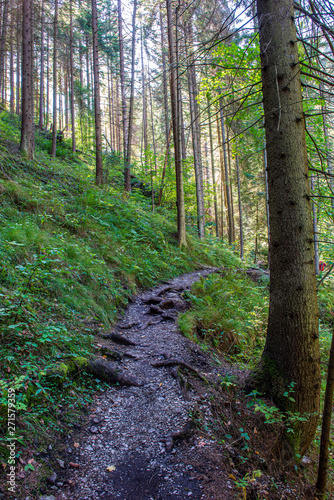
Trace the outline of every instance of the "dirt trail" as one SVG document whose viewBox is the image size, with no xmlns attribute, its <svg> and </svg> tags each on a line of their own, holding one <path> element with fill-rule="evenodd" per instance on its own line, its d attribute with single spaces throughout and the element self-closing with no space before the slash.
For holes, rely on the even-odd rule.
<svg viewBox="0 0 334 500">
<path fill-rule="evenodd" d="M 215 441 L 191 428 L 192 414 L 199 410 L 203 418 L 210 417 L 210 405 L 206 391 L 208 386 L 192 371 L 183 368 L 181 378 L 177 376 L 176 367 L 153 367 L 154 363 L 172 358 L 177 358 L 190 365 L 212 384 L 217 380 L 218 367 L 223 376 L 224 370 L 196 345 L 180 335 L 174 318 L 187 304 L 180 295 L 202 276 L 212 273 L 216 269 L 206 269 L 176 278 L 136 297 L 114 330 L 137 344 L 137 346 L 121 346 L 110 340 L 102 340 L 101 344 L 135 357 L 123 357 L 119 368 L 133 376 L 143 384 L 138 387 L 113 387 L 97 397 L 84 426 L 69 438 L 60 466 L 56 470 L 57 477 L 47 493 L 57 499 L 146 500 L 202 499 L 235 498 L 227 491 L 219 492 L 220 465 L 217 457 Z M 211 488 L 210 470 L 215 470 L 215 486 Z M 165 314 L 155 309 L 161 307 Z"/>
</svg>

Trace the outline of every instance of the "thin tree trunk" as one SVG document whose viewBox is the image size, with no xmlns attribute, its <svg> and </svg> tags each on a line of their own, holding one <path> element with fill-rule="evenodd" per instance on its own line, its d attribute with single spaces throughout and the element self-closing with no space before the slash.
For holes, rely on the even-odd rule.
<svg viewBox="0 0 334 500">
<path fill-rule="evenodd" d="M 5 80 L 4 76 L 5 70 L 5 53 L 6 37 L 8 21 L 8 14 L 9 0 L 4 0 L 3 8 L 2 27 L 1 31 L 0 48 L 0 88 L 2 89 L 2 93 L 3 93 L 5 86 Z"/>
<path fill-rule="evenodd" d="M 229 180 L 228 163 L 226 142 L 225 129 L 224 117 L 223 110 L 223 103 L 221 98 L 220 100 L 220 110 L 221 126 L 222 142 L 224 161 L 224 165 L 225 189 L 227 206 L 228 220 L 228 233 L 229 245 L 232 245 L 233 241 L 233 223 L 232 216 L 231 201 Z"/>
<path fill-rule="evenodd" d="M 57 71 L 57 47 L 58 25 L 58 0 L 55 0 L 54 28 L 54 34 L 53 57 L 53 120 L 52 137 L 52 141 L 51 156 L 56 157 L 57 133 L 57 76 L 58 78 Z"/>
<path fill-rule="evenodd" d="M 178 93 L 178 69 L 176 64 L 175 49 L 172 27 L 172 17 L 171 0 L 166 0 L 167 13 L 168 29 L 170 76 L 170 88 L 172 113 L 173 131 L 174 147 L 175 165 L 176 181 L 177 203 L 177 216 L 178 238 L 179 247 L 186 246 L 185 208 L 184 197 L 182 163 L 181 158 L 180 129 Z"/>
<path fill-rule="evenodd" d="M 148 149 L 147 126 L 147 111 L 146 88 L 146 84 L 144 64 L 143 47 L 143 35 L 141 30 L 141 55 L 142 77 L 142 91 L 143 113 L 143 122 L 142 127 L 143 131 L 144 151 L 144 170 L 146 174 L 147 168 L 147 157 Z"/>
<path fill-rule="evenodd" d="M 47 80 L 46 103 L 46 120 L 45 118 L 46 127 L 48 127 L 49 119 L 49 107 L 50 87 L 50 80 L 49 61 L 49 32 L 47 35 L 47 62 L 46 60 L 47 68 Z"/>
<path fill-rule="evenodd" d="M 168 137 L 166 147 L 166 151 L 164 164 L 162 173 L 161 182 L 157 204 L 157 206 L 161 206 L 162 197 L 164 186 L 164 181 L 168 162 L 169 158 L 170 143 L 172 132 L 172 122 L 170 125 Z"/>
<path fill-rule="evenodd" d="M 95 136 L 96 144 L 95 148 L 96 152 L 96 185 L 103 185 L 103 175 L 102 152 L 102 142 L 101 119 L 100 96 L 99 73 L 99 64 L 98 41 L 97 12 L 96 0 L 92 0 L 92 24 L 93 46 L 93 57 L 94 79 L 94 97 L 95 119 Z"/>
<path fill-rule="evenodd" d="M 16 114 L 19 115 L 20 113 L 20 58 L 21 54 L 20 47 L 20 17 L 21 16 L 17 15 L 17 27 L 16 48 Z"/>
<path fill-rule="evenodd" d="M 269 212 L 269 198 L 268 177 L 268 173 L 267 156 L 267 152 L 266 145 L 265 143 L 263 152 L 264 156 L 264 166 L 265 182 L 266 202 L 266 217 L 267 223 L 268 243 L 268 269 L 270 266 L 270 233 Z"/>
<path fill-rule="evenodd" d="M 333 332 L 328 368 L 323 415 L 322 420 L 322 428 L 320 444 L 320 450 L 318 472 L 318 476 L 316 486 L 317 491 L 316 496 L 318 498 L 325 498 L 327 478 L 327 474 L 329 455 L 329 451 L 331 427 L 331 421 L 333 405 L 334 383 L 334 332 Z"/>
<path fill-rule="evenodd" d="M 137 0 L 134 0 L 133 14 L 132 25 L 132 46 L 131 69 L 131 81 L 130 102 L 129 109 L 128 130 L 127 149 L 125 163 L 125 191 L 129 193 L 131 190 L 131 170 L 130 166 L 131 158 L 132 138 L 133 122 L 134 94 L 134 88 L 135 60 L 136 33 L 136 20 Z"/>
<path fill-rule="evenodd" d="M 72 139 L 72 153 L 76 152 L 76 148 L 75 125 L 75 118 L 74 97 L 74 70 L 73 47 L 73 20 L 72 9 L 73 5 L 72 4 L 73 0 L 70 0 L 70 97 L 71 117 Z"/>
<path fill-rule="evenodd" d="M 189 95 L 190 110 L 193 150 L 195 174 L 196 188 L 197 210 L 197 219 L 198 235 L 201 240 L 205 237 L 205 222 L 204 199 L 203 174 L 202 157 L 200 143 L 200 136 L 199 115 L 197 99 L 198 91 L 197 93 L 196 74 L 193 57 L 191 56 L 188 65 L 187 71 Z M 190 50 L 193 51 L 193 38 L 191 20 L 186 29 L 187 34 L 186 38 L 190 40 Z M 187 45 L 186 45 L 186 56 L 188 60 Z"/>
<path fill-rule="evenodd" d="M 326 153 L 327 165 L 329 174 L 333 174 L 332 173 L 331 150 L 330 146 L 330 142 L 327 124 L 326 119 L 327 115 L 326 104 L 322 106 L 322 110 L 323 128 L 325 141 Z M 330 181 L 329 179 L 331 191 L 334 192 L 334 181 L 333 177 L 330 177 Z M 331 204 L 333 216 L 333 220 L 334 218 L 334 197 L 332 197 L 331 200 Z M 320 89 L 320 95 L 322 95 L 322 89 Z"/>
<path fill-rule="evenodd" d="M 212 132 L 211 111 L 211 107 L 209 97 L 207 100 L 208 121 L 209 127 L 210 151 L 211 161 L 212 180 L 213 184 L 214 200 L 215 222 L 215 226 L 216 226 L 215 230 L 217 239 L 219 237 L 218 214 L 217 188 L 216 183 L 216 177 L 214 157 L 213 136 Z"/>
<path fill-rule="evenodd" d="M 41 46 L 40 69 L 40 92 L 39 113 L 39 127 L 42 131 L 44 123 L 44 0 L 42 0 L 41 11 Z"/>
<path fill-rule="evenodd" d="M 315 275 L 319 275 L 320 272 L 319 267 L 319 252 L 318 233 L 318 229 L 317 218 L 316 207 L 313 201 L 312 205 L 313 223 L 314 244 L 315 262 Z M 315 190 L 314 179 L 314 175 L 311 175 L 311 191 L 314 192 Z"/>
<path fill-rule="evenodd" d="M 14 79 L 14 53 L 13 38 L 14 32 L 13 28 L 14 24 L 14 17 L 12 12 L 11 16 L 11 20 L 10 41 L 10 112 L 14 114 L 15 108 L 15 98 Z"/>
<path fill-rule="evenodd" d="M 239 218 L 240 250 L 240 257 L 243 261 L 244 255 L 244 244 L 243 225 L 243 215 L 242 210 L 241 195 L 240 182 L 239 161 L 239 157 L 237 153 L 236 154 L 236 171 L 237 177 L 238 199 Z"/>
<path fill-rule="evenodd" d="M 116 82 L 116 134 L 117 150 L 120 154 L 122 150 L 121 141 L 121 134 L 120 113 L 120 108 L 119 83 L 117 79 Z"/>
<path fill-rule="evenodd" d="M 162 7 L 161 2 L 159 6 L 160 22 L 161 46 L 162 55 L 163 77 L 163 82 L 164 104 L 164 116 L 165 132 L 166 146 L 169 145 L 169 139 L 168 141 L 169 133 L 169 129 L 168 106 L 168 93 L 167 76 L 166 59 L 165 48 L 163 28 Z M 168 148 L 167 153 L 170 152 Z"/>
<path fill-rule="evenodd" d="M 125 84 L 124 57 L 123 40 L 122 17 L 121 0 L 118 0 L 118 21 L 119 43 L 120 72 L 121 94 L 121 100 L 122 120 L 123 142 L 123 157 L 125 163 L 127 151 L 127 128 L 126 124 L 127 120 L 126 113 L 126 107 Z"/>
<path fill-rule="evenodd" d="M 22 115 L 21 134 L 20 151 L 26 155 L 28 159 L 33 159 L 34 155 L 34 132 L 33 113 L 32 72 L 32 51 L 33 47 L 32 40 L 32 0 L 23 0 L 22 7 L 23 7 L 22 38 Z"/>
</svg>

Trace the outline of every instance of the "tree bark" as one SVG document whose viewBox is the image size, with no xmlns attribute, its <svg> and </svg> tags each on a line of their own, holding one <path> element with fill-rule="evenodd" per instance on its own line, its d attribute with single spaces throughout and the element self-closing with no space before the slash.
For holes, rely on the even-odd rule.
<svg viewBox="0 0 334 500">
<path fill-rule="evenodd" d="M 126 154 L 125 163 L 125 191 L 129 193 L 131 192 L 131 168 L 130 166 L 131 158 L 132 136 L 133 124 L 134 93 L 135 67 L 135 57 L 136 35 L 136 20 L 137 0 L 134 0 L 133 14 L 132 23 L 132 35 L 131 68 L 131 81 L 130 102 L 129 109 L 128 130 L 128 134 Z"/>
<path fill-rule="evenodd" d="M 189 40 L 190 44 L 190 51 L 193 53 L 189 56 L 186 43 L 186 56 L 188 61 L 187 71 L 191 124 L 193 148 L 194 163 L 196 187 L 197 211 L 197 219 L 198 235 L 201 240 L 205 237 L 205 220 L 204 199 L 203 176 L 202 156 L 201 151 L 201 145 L 198 104 L 197 99 L 198 92 L 197 91 L 196 72 L 194 64 L 193 49 L 193 37 L 191 21 L 189 21 L 186 27 L 186 40 Z"/>
<path fill-rule="evenodd" d="M 2 90 L 2 96 L 5 85 L 5 80 L 4 76 L 5 68 L 5 51 L 6 37 L 8 21 L 8 14 L 9 0 L 4 0 L 3 9 L 3 13 L 1 30 L 0 49 L 0 87 Z"/>
<path fill-rule="evenodd" d="M 147 122 L 147 110 L 146 87 L 146 83 L 144 63 L 143 48 L 143 34 L 141 29 L 141 49 L 142 83 L 142 92 L 143 114 L 143 122 L 142 126 L 143 130 L 144 152 L 144 168 L 145 174 L 147 171 L 147 159 L 148 145 Z"/>
<path fill-rule="evenodd" d="M 209 127 L 210 151 L 211 161 L 212 181 L 213 185 L 214 199 L 215 223 L 216 228 L 215 229 L 217 239 L 219 235 L 218 210 L 217 192 L 216 177 L 214 157 L 213 136 L 212 132 L 211 111 L 211 107 L 209 98 L 208 97 L 207 102 L 208 121 Z"/>
<path fill-rule="evenodd" d="M 169 128 L 168 105 L 168 91 L 167 78 L 166 59 L 165 48 L 163 28 L 162 5 L 161 3 L 159 7 L 160 21 L 160 28 L 161 42 L 162 60 L 163 74 L 162 72 L 163 82 L 164 104 L 164 113 L 165 135 L 167 151 L 167 155 L 169 152 Z"/>
<path fill-rule="evenodd" d="M 127 120 L 126 113 L 126 107 L 125 84 L 124 59 L 123 39 L 122 18 L 121 0 L 118 0 L 118 21 L 119 43 L 119 48 L 120 70 L 120 75 L 121 97 L 122 124 L 123 138 L 123 157 L 125 162 L 127 151 L 127 128 L 126 124 Z"/>
<path fill-rule="evenodd" d="M 56 157 L 57 133 L 57 76 L 58 78 L 57 71 L 57 47 L 58 25 L 58 0 L 55 0 L 54 28 L 53 53 L 53 119 L 52 138 L 51 157 Z"/>
<path fill-rule="evenodd" d="M 228 235 L 229 245 L 232 245 L 233 241 L 233 224 L 231 203 L 230 186 L 229 179 L 228 162 L 226 142 L 225 125 L 224 120 L 223 107 L 223 103 L 220 97 L 220 111 L 221 125 L 222 143 L 224 163 L 225 190 L 227 207 L 228 223 Z"/>
<path fill-rule="evenodd" d="M 239 162 L 239 156 L 237 152 L 236 155 L 236 170 L 237 178 L 238 198 L 239 220 L 240 242 L 240 257 L 242 261 L 244 257 L 244 246 L 243 225 L 243 216 L 242 212 L 241 195 L 240 183 Z"/>
<path fill-rule="evenodd" d="M 13 42 L 14 28 L 13 30 L 14 24 L 14 16 L 12 11 L 11 15 L 10 36 L 10 112 L 14 114 L 15 106 L 15 98 L 14 77 L 14 47 Z"/>
<path fill-rule="evenodd" d="M 270 231 L 270 298 L 267 337 L 258 373 L 261 386 L 282 410 L 296 412 L 307 418 L 306 422 L 297 420 L 289 439 L 295 453 L 303 455 L 312 441 L 317 426 L 320 395 L 320 360 L 318 336 L 318 314 L 314 265 L 314 255 L 313 234 L 304 120 L 295 24 L 294 19 L 293 0 L 257 0 L 257 7 L 260 37 L 260 43 L 268 170 Z M 294 402 L 283 395 L 291 388 L 294 383 Z"/>
<path fill-rule="evenodd" d="M 334 380 L 334 331 L 333 333 L 328 368 L 323 415 L 322 424 L 322 428 L 320 444 L 320 452 L 319 459 L 318 476 L 316 486 L 317 493 L 316 498 L 325 498 L 327 477 L 327 473 L 329 454 L 332 410 L 333 406 Z"/>
<path fill-rule="evenodd" d="M 40 68 L 40 85 L 39 116 L 39 127 L 42 131 L 44 123 L 44 0 L 42 0 L 41 11 L 41 45 Z"/>
<path fill-rule="evenodd" d="M 72 4 L 73 0 L 70 0 L 70 95 L 71 117 L 72 139 L 72 153 L 76 152 L 76 147 L 75 126 L 75 120 L 74 97 L 74 70 L 73 47 L 73 25 Z"/>
<path fill-rule="evenodd" d="M 178 96 L 178 70 L 176 62 L 174 40 L 172 26 L 172 17 L 171 0 L 166 0 L 168 28 L 169 61 L 170 67 L 170 88 L 172 115 L 173 131 L 176 181 L 177 203 L 177 216 L 178 238 L 179 247 L 186 246 L 185 208 L 184 198 L 183 179 L 181 152 L 180 129 L 180 118 Z"/>
<path fill-rule="evenodd" d="M 21 137 L 20 150 L 29 159 L 33 159 L 34 155 L 34 134 L 33 111 L 33 96 L 32 87 L 33 83 L 32 72 L 32 52 L 33 48 L 32 37 L 32 0 L 23 0 L 22 6 L 23 10 L 22 35 L 22 107 Z"/>
<path fill-rule="evenodd" d="M 95 120 L 95 134 L 96 166 L 96 185 L 102 185 L 104 181 L 103 178 L 102 149 L 101 115 L 100 98 L 99 71 L 98 37 L 97 16 L 97 11 L 96 0 L 92 0 L 92 24 L 93 46 L 93 60 L 94 82 L 94 98 Z"/>
</svg>

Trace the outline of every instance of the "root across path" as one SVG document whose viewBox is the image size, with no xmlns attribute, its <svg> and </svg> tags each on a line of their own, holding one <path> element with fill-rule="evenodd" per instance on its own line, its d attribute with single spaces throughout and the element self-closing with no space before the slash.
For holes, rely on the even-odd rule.
<svg viewBox="0 0 334 500">
<path fill-rule="evenodd" d="M 108 362 L 104 357 L 110 352 L 120 371 L 141 382 L 140 386 L 114 386 L 97 396 L 84 425 L 69 438 L 58 462 L 64 465 L 55 469 L 56 478 L 48 494 L 57 499 L 146 500 L 198 499 L 221 498 L 218 494 L 208 493 L 205 460 L 209 458 L 208 450 L 216 447 L 215 442 L 197 435 L 195 413 L 200 406 L 203 413 L 210 411 L 206 398 L 207 384 L 217 379 L 217 369 L 209 356 L 196 345 L 181 335 L 175 321 L 179 312 L 188 307 L 181 293 L 188 288 L 202 276 L 212 273 L 216 269 L 205 269 L 176 278 L 169 282 L 134 298 L 120 322 L 113 331 L 99 340 L 101 355 L 99 363 Z"/>
</svg>

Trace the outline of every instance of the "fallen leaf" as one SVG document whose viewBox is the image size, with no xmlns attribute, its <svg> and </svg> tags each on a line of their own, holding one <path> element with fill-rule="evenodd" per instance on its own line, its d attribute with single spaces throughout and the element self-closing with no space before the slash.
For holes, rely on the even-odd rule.
<svg viewBox="0 0 334 500">
<path fill-rule="evenodd" d="M 111 472 L 116 470 L 116 467 L 113 465 L 109 465 L 111 466 L 107 466 L 106 469 L 107 471 Z"/>
<path fill-rule="evenodd" d="M 105 355 L 101 356 L 105 359 L 107 359 L 107 356 Z"/>
<path fill-rule="evenodd" d="M 78 463 L 69 462 L 69 465 L 74 468 L 79 468 L 80 467 Z"/>
<path fill-rule="evenodd" d="M 164 384 L 160 383 L 159 386 L 160 387 Z"/>
<path fill-rule="evenodd" d="M 255 426 L 253 433 L 256 434 L 258 433 L 257 429 Z"/>
<path fill-rule="evenodd" d="M 233 480 L 236 480 L 235 476 L 233 474 L 230 474 L 227 476 Z"/>
<path fill-rule="evenodd" d="M 76 448 L 80 447 L 80 444 L 78 442 L 74 442 L 74 447 Z"/>
</svg>

